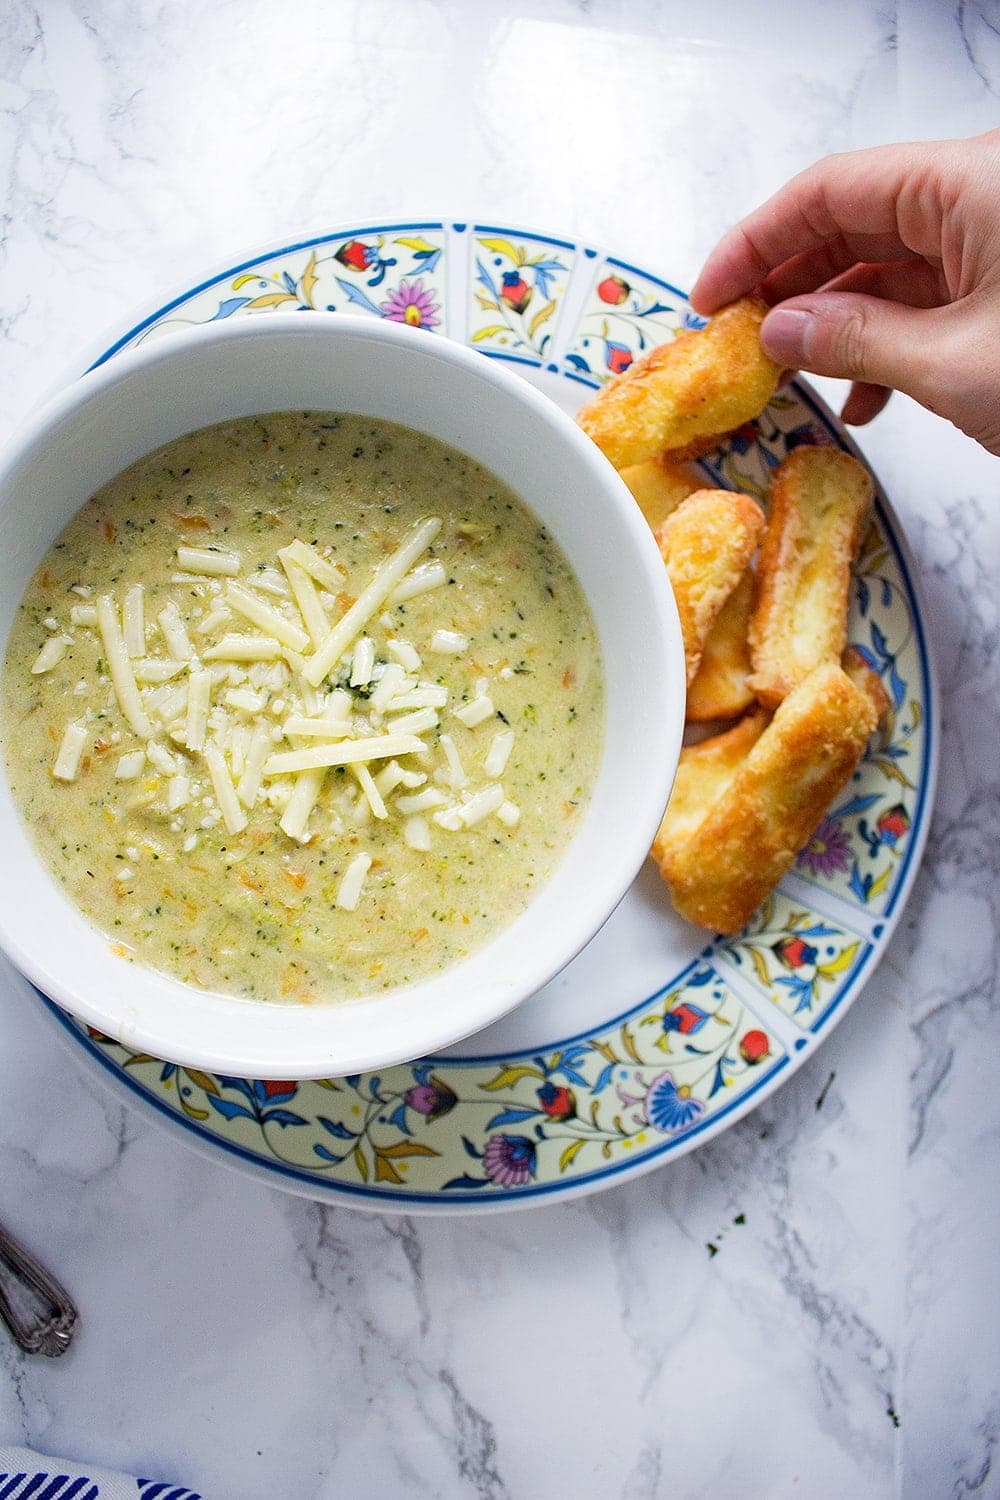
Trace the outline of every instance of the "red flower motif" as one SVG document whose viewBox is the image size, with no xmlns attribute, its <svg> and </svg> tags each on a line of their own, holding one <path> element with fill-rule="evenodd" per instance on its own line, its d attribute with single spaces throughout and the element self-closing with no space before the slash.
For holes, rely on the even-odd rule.
<svg viewBox="0 0 1000 1500">
<path fill-rule="evenodd" d="M 620 306 L 630 294 L 631 287 L 622 277 L 613 274 L 608 276 L 597 285 L 597 293 L 601 301 L 613 306 Z"/>
<path fill-rule="evenodd" d="M 532 296 L 532 290 L 516 270 L 503 273 L 500 291 L 500 296 L 514 311 L 519 313 L 524 311 Z"/>
<path fill-rule="evenodd" d="M 297 1089 L 297 1082 L 291 1081 L 262 1080 L 262 1085 L 265 1098 L 269 1100 L 279 1095 L 289 1097 L 293 1096 Z"/>
<path fill-rule="evenodd" d="M 817 950 L 815 946 L 810 945 L 800 936 L 784 938 L 772 946 L 772 950 L 782 965 L 790 970 L 816 963 Z"/>
<path fill-rule="evenodd" d="M 905 808 L 902 804 L 897 804 L 885 812 L 877 819 L 876 827 L 881 837 L 882 842 L 894 846 L 897 840 L 908 831 L 910 824 L 910 819 Z"/>
<path fill-rule="evenodd" d="M 553 1121 L 564 1121 L 573 1117 L 576 1113 L 576 1099 L 572 1090 L 564 1086 L 558 1086 L 549 1081 L 537 1090 L 540 1107 Z"/>
<path fill-rule="evenodd" d="M 372 247 L 359 240 L 351 240 L 342 245 L 335 253 L 335 258 L 347 268 L 359 272 L 367 270 L 377 258 L 377 251 Z"/>
<path fill-rule="evenodd" d="M 740 1053 L 745 1062 L 751 1065 L 757 1065 L 769 1055 L 770 1051 L 769 1039 L 763 1031 L 754 1029 L 745 1033 L 740 1042 L 739 1047 Z"/>
</svg>

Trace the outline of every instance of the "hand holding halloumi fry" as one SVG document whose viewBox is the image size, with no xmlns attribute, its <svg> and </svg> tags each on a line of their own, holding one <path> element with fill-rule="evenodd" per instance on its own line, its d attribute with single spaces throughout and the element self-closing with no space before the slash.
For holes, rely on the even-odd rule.
<svg viewBox="0 0 1000 1500">
<path fill-rule="evenodd" d="M 867 470 L 853 457 L 835 448 L 802 446 L 793 450 L 775 472 L 769 518 L 762 542 L 758 573 L 758 599 L 749 634 L 753 674 L 749 682 L 759 700 L 773 708 L 818 664 L 838 662 L 845 647 L 850 573 L 874 495 L 874 484 Z"/>
<path fill-rule="evenodd" d="M 689 496 L 654 533 L 674 591 L 681 626 L 688 684 L 695 678 L 710 630 L 724 605 L 739 582 L 753 554 L 765 523 L 762 509 L 748 496 L 734 492 L 706 489 Z"/>
<path fill-rule="evenodd" d="M 854 683 L 837 663 L 816 667 L 785 699 L 734 772 L 730 755 L 720 754 L 715 765 L 717 794 L 700 820 L 691 817 L 692 799 L 682 781 L 678 810 L 669 807 L 654 848 L 677 910 L 694 923 L 723 932 L 738 932 L 789 868 L 839 791 L 848 783 L 878 722 L 879 709 L 868 692 Z M 711 740 L 698 747 L 704 768 L 712 751 Z M 735 737 L 742 726 L 728 733 Z"/>
<path fill-rule="evenodd" d="M 720 310 L 702 330 L 682 331 L 671 342 L 658 346 L 631 365 L 624 375 L 606 385 L 578 414 L 579 424 L 618 469 L 642 463 L 667 450 L 705 451 L 706 439 L 716 439 L 760 414 L 777 387 L 782 369 L 761 350 L 758 333 L 767 309 L 763 304 L 747 297 Z"/>
</svg>

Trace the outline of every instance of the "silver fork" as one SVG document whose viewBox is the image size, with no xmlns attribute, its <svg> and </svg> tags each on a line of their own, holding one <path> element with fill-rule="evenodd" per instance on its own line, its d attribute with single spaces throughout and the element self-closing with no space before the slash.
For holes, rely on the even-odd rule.
<svg viewBox="0 0 1000 1500">
<path fill-rule="evenodd" d="M 64 1353 L 72 1340 L 78 1319 L 77 1311 L 65 1288 L 0 1224 L 0 1317 L 17 1344 L 27 1353 L 55 1357 Z"/>
</svg>

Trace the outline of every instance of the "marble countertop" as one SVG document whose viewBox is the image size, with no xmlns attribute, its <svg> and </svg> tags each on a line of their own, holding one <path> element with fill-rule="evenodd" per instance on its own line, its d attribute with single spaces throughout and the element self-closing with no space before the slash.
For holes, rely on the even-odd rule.
<svg viewBox="0 0 1000 1500">
<path fill-rule="evenodd" d="M 859 439 L 896 505 L 921 573 L 944 707 L 938 804 L 922 872 L 880 970 L 831 1040 L 776 1095 L 720 1138 L 655 1173 L 586 1200 L 489 1218 L 397 1218 L 353 1213 L 285 1195 L 197 1156 L 104 1091 L 0 972 L 0 1216 L 59 1271 L 84 1309 L 85 1331 L 63 1361 L 24 1360 L 0 1339 L 0 1439 L 185 1483 L 215 1500 L 362 1496 L 531 1497 L 554 1491 L 590 1496 L 906 1497 L 1000 1495 L 1000 1325 L 996 1319 L 1000 1113 L 990 1057 L 998 1042 L 998 542 L 997 461 L 901 397 Z M 544 226 L 621 248 L 686 285 L 726 224 L 819 154 L 887 140 L 976 132 L 998 121 L 1000 39 L 989 0 L 950 3 L 795 0 L 492 0 L 304 0 L 299 4 L 9 0 L 0 27 L 0 436 L 4 436 L 133 309 L 247 246 L 370 216 L 447 213 Z"/>
</svg>

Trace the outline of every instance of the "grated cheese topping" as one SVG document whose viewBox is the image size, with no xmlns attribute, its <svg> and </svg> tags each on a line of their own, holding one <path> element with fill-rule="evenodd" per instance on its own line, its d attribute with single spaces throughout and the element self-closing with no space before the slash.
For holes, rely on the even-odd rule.
<svg viewBox="0 0 1000 1500">
<path fill-rule="evenodd" d="M 395 824 L 406 847 L 431 854 L 437 837 L 475 827 L 492 816 L 512 828 L 520 815 L 498 781 L 516 744 L 513 729 L 495 733 L 477 771 L 468 770 L 456 740 L 440 725 L 443 711 L 469 731 L 497 716 L 489 684 L 470 661 L 468 687 L 454 704 L 447 687 L 424 672 L 423 655 L 382 606 L 437 588 L 448 579 L 441 562 L 423 557 L 442 524 L 433 516 L 418 524 L 335 620 L 329 612 L 346 577 L 336 561 L 299 538 L 278 551 L 275 568 L 263 565 L 243 576 L 238 554 L 213 546 L 176 548 L 178 592 L 148 622 L 143 585 L 124 583 L 120 600 L 110 594 L 70 607 L 67 626 L 51 615 L 43 623 L 49 632 L 30 670 L 41 675 L 60 663 L 79 631 L 97 631 L 106 652 L 106 667 L 124 723 L 143 744 L 120 755 L 115 780 L 138 785 L 131 806 L 163 811 L 173 829 L 186 832 L 183 814 L 196 809 L 200 829 L 222 824 L 236 838 L 263 805 L 290 841 L 307 842 L 322 834 L 316 808 L 333 768 L 349 773 L 324 836 L 337 837 L 372 820 Z M 87 713 L 67 724 L 51 774 L 68 783 L 80 775 L 89 734 Z M 336 904 L 352 910 L 361 898 L 371 858 L 360 854 L 347 866 Z M 430 654 L 464 655 L 469 639 L 441 625 L 421 644 Z M 74 692 L 87 696 L 91 686 L 85 679 Z"/>
</svg>

